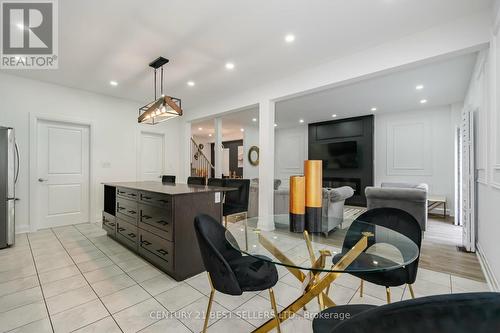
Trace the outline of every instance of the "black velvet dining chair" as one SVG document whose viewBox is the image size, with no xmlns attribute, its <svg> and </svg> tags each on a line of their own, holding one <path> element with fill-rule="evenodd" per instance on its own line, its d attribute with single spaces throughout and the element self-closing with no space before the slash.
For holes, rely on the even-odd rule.
<svg viewBox="0 0 500 333">
<path fill-rule="evenodd" d="M 173 184 L 175 184 L 176 180 L 176 176 L 174 175 L 162 175 L 162 183 Z"/>
<path fill-rule="evenodd" d="M 278 280 L 278 273 L 274 264 L 251 256 L 244 256 L 237 250 L 233 248 L 227 240 L 225 235 L 226 229 L 212 217 L 208 215 L 202 214 L 195 217 L 194 224 L 196 235 L 201 253 L 202 258 L 208 277 L 211 289 L 204 325 L 203 332 L 206 332 L 209 320 L 211 307 L 213 301 L 215 290 L 224 294 L 238 296 L 245 292 L 251 292 L 260 291 L 268 289 L 270 298 L 271 304 L 277 324 L 278 332 L 280 332 L 280 322 L 273 290 L 272 287 L 275 286 Z"/>
<path fill-rule="evenodd" d="M 391 303 L 391 298 L 390 287 L 401 286 L 407 284 L 412 298 L 415 298 L 414 291 L 412 285 L 416 279 L 420 254 L 422 234 L 421 228 L 417 220 L 410 214 L 402 210 L 394 208 L 375 208 L 364 213 L 357 218 L 351 225 L 348 230 L 344 239 L 343 248 L 348 249 L 352 248 L 357 242 L 361 231 L 370 231 L 376 235 L 376 226 L 381 226 L 397 232 L 407 237 L 415 243 L 419 249 L 419 253 L 416 259 L 411 263 L 403 267 L 393 270 L 378 272 L 348 273 L 361 279 L 360 292 L 360 297 L 363 297 L 364 280 L 382 286 L 386 287 L 386 293 L 387 303 Z M 369 265 L 373 262 L 377 262 L 381 264 L 385 261 L 390 267 L 389 259 L 377 255 L 364 252 L 350 265 L 362 264 Z M 398 248 L 397 239 L 388 238 L 384 243 L 391 244 Z M 343 257 L 342 253 L 333 257 L 333 265 Z M 366 222 L 374 225 L 371 229 L 365 224 L 359 222 Z M 372 245 L 369 238 L 368 243 L 368 247 Z"/>
<path fill-rule="evenodd" d="M 250 180 L 248 179 L 233 179 L 227 178 L 223 180 L 224 187 L 236 188 L 237 190 L 233 191 L 229 191 L 225 193 L 225 197 L 223 207 L 224 224 L 227 228 L 227 216 L 240 213 L 245 213 L 245 220 L 248 209 L 249 200 Z"/>
<path fill-rule="evenodd" d="M 408 300 L 380 306 L 370 305 L 346 305 L 331 307 L 317 314 L 312 324 L 314 333 L 423 333 L 487 333 L 500 332 L 500 293 L 482 292 L 480 293 L 470 293 L 437 295 Z"/>
<path fill-rule="evenodd" d="M 191 176 L 187 178 L 187 184 L 190 185 L 200 185 L 204 186 L 206 184 L 206 180 L 205 177 Z"/>
</svg>

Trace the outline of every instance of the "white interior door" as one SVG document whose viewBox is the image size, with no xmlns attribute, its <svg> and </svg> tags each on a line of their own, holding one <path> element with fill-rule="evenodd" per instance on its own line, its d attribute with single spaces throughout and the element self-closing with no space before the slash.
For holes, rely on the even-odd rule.
<svg viewBox="0 0 500 333">
<path fill-rule="evenodd" d="M 37 222 L 38 228 L 43 228 L 80 223 L 89 222 L 89 174 L 90 148 L 89 127 L 75 124 L 46 121 L 37 122 L 37 203 Z"/>
<path fill-rule="evenodd" d="M 165 169 L 165 158 L 164 135 L 157 133 L 141 132 L 141 143 L 139 163 L 140 171 L 140 180 L 155 180 L 159 181 Z"/>
<path fill-rule="evenodd" d="M 463 246 L 468 251 L 475 252 L 475 177 L 474 142 L 474 122 L 473 113 L 465 110 L 462 114 L 461 139 L 461 156 L 462 160 L 461 177 L 462 192 L 461 197 L 462 201 L 460 206 L 461 212 L 461 220 L 463 227 Z"/>
</svg>

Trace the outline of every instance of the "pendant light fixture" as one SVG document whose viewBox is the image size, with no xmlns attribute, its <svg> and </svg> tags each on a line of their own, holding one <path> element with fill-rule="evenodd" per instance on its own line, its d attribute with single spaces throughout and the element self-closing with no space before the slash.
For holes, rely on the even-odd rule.
<svg viewBox="0 0 500 333">
<path fill-rule="evenodd" d="M 177 98 L 165 95 L 163 91 L 163 65 L 167 64 L 169 60 L 160 56 L 148 65 L 154 69 L 154 101 L 151 102 L 139 109 L 139 113 L 138 122 L 141 123 L 154 125 L 167 120 L 178 116 L 182 116 L 183 112 L 181 106 L 181 100 Z M 157 71 L 160 70 L 160 97 L 157 99 Z"/>
</svg>

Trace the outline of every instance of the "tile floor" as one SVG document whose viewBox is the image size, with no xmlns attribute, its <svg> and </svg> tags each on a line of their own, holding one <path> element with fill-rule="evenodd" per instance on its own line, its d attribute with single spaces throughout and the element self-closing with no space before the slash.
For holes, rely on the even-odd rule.
<svg viewBox="0 0 500 333">
<path fill-rule="evenodd" d="M 105 235 L 100 226 L 93 224 L 76 225 L 49 229 L 17 236 L 15 247 L 0 251 L 0 332 L 164 332 L 200 332 L 203 325 L 203 316 L 208 300 L 209 288 L 205 272 L 182 282 L 177 282 Z M 216 294 L 210 323 L 209 332 L 249 332 L 272 316 L 267 291 L 259 293 L 248 293 L 238 297 Z M 417 296 L 458 292 L 468 292 L 488 290 L 487 284 L 429 270 L 421 269 L 414 287 Z M 349 275 L 344 275 L 335 281 L 330 295 L 337 304 L 358 303 L 385 304 L 385 288 L 365 283 L 365 297 L 360 298 L 358 292 L 359 280 Z M 300 285 L 284 268 L 279 267 L 280 280 L 274 289 L 279 307 L 285 306 L 298 296 Z M 282 324 L 283 332 L 311 332 L 311 313 L 317 310 L 317 303 L 311 302 L 307 311 Z M 407 299 L 409 295 L 407 288 L 392 288 L 393 300 Z"/>
</svg>

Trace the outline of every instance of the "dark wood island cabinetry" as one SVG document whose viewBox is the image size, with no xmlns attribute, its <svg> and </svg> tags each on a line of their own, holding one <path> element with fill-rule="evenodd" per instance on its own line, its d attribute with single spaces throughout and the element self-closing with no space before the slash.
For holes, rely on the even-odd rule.
<svg viewBox="0 0 500 333">
<path fill-rule="evenodd" d="M 102 219 L 102 226 L 109 236 L 127 247 L 178 281 L 183 280 L 204 271 L 204 268 L 197 243 L 193 222 L 196 215 L 203 213 L 213 216 L 220 222 L 222 218 L 222 204 L 223 192 L 231 189 L 218 187 L 181 184 L 167 184 L 148 181 L 144 182 L 104 183 L 104 209 Z"/>
</svg>

